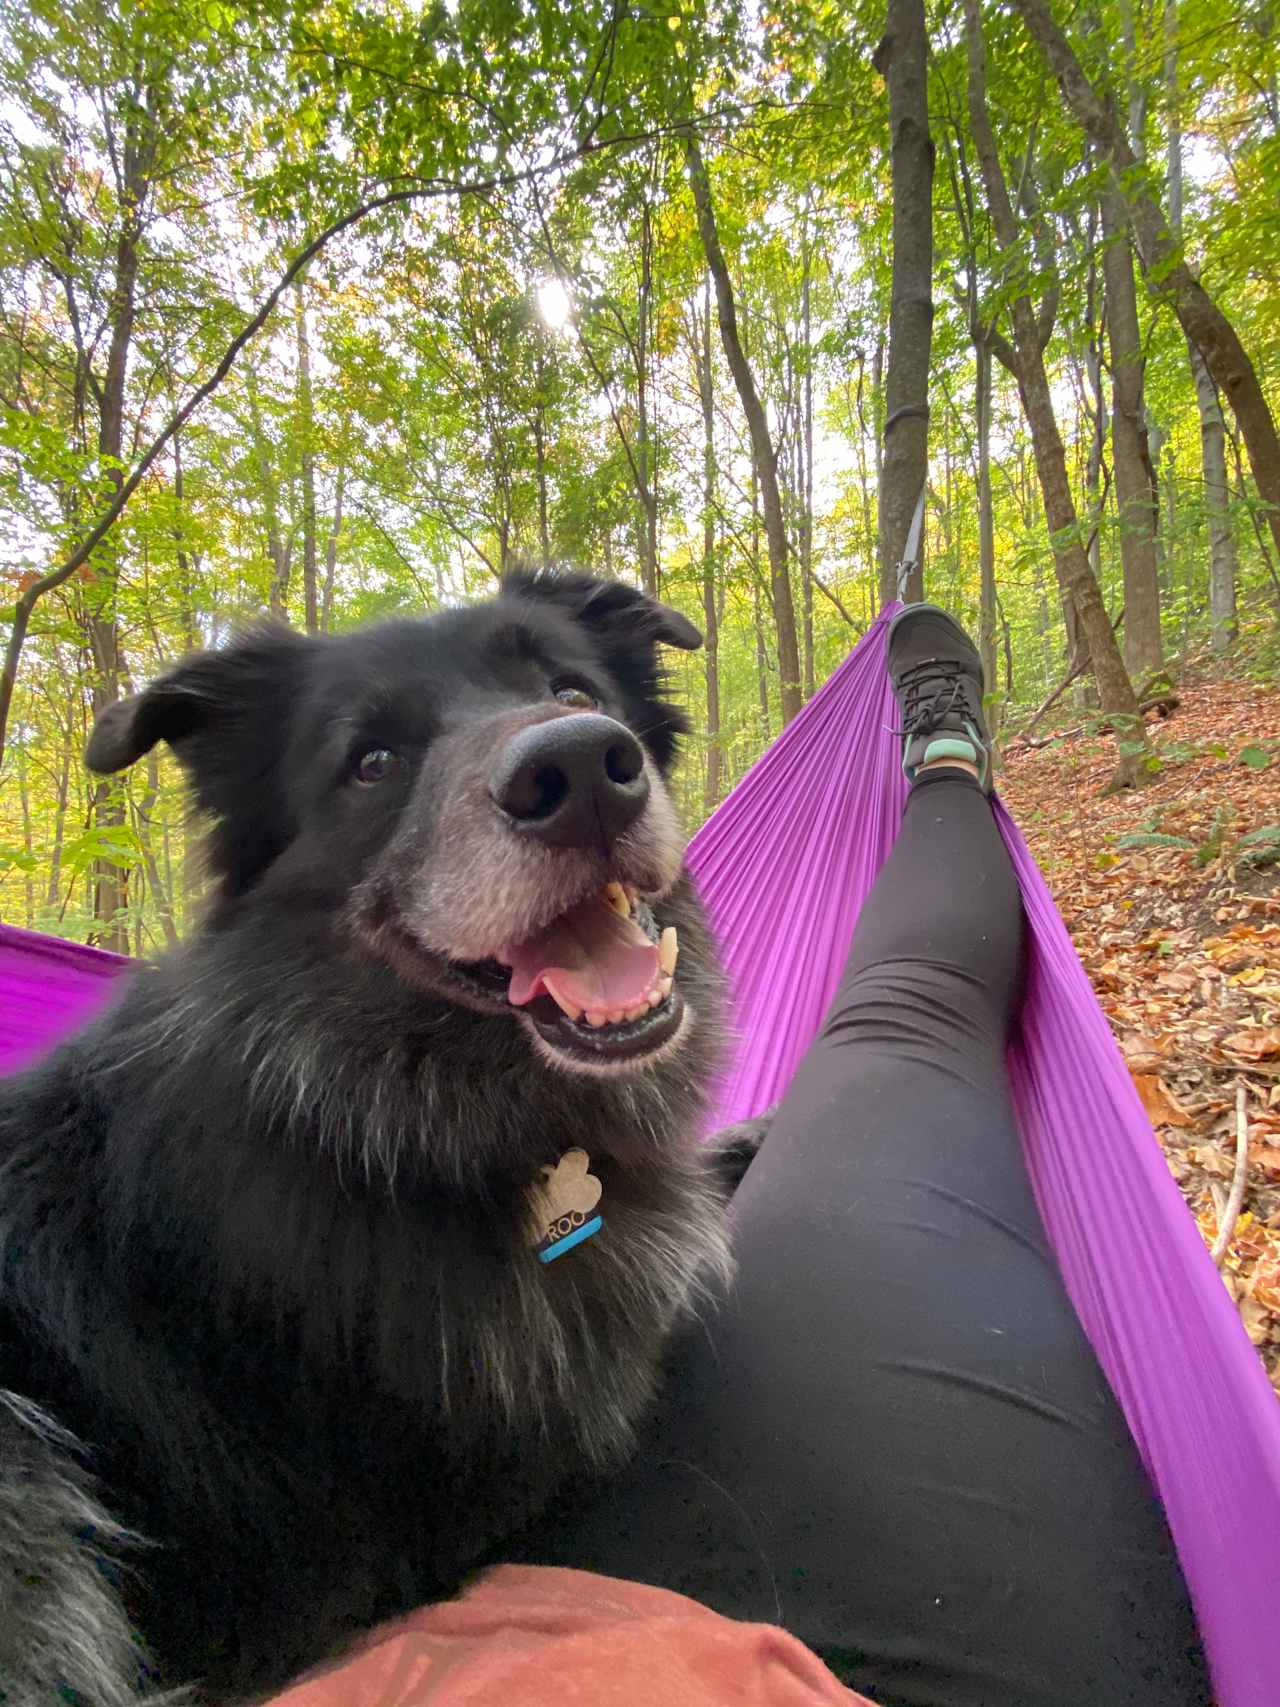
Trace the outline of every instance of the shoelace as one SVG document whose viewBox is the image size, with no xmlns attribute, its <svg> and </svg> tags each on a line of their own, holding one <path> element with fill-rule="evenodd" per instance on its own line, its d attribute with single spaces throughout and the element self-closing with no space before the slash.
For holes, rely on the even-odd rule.
<svg viewBox="0 0 1280 1707">
<path fill-rule="evenodd" d="M 912 738 L 938 726 L 944 717 L 954 711 L 966 709 L 961 678 L 962 666 L 954 660 L 927 660 L 903 672 L 899 686 L 905 692 L 902 710 L 903 728 L 895 733 L 902 738 Z M 945 683 L 935 687 L 939 677 L 951 678 L 949 690 Z"/>
</svg>

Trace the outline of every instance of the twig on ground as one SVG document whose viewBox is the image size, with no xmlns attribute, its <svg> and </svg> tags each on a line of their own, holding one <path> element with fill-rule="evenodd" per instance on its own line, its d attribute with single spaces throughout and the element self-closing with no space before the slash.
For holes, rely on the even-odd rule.
<svg viewBox="0 0 1280 1707">
<path fill-rule="evenodd" d="M 1237 1081 L 1236 1116 L 1236 1153 L 1234 1174 L 1225 1212 L 1211 1254 L 1216 1266 L 1222 1267 L 1242 1207 L 1247 1177 L 1248 1147 L 1248 1122 L 1246 1108 L 1246 1084 L 1243 1078 Z"/>
</svg>

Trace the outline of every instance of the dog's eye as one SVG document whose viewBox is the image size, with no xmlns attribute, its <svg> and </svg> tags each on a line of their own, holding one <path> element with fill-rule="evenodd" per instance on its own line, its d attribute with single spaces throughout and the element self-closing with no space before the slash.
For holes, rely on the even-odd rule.
<svg viewBox="0 0 1280 1707">
<path fill-rule="evenodd" d="M 558 684 L 554 688 L 555 698 L 562 704 L 578 710 L 587 711 L 596 711 L 600 702 L 586 689 L 575 683 L 567 682 Z"/>
<path fill-rule="evenodd" d="M 401 762 L 396 754 L 385 748 L 370 748 L 357 757 L 354 767 L 354 774 L 357 781 L 363 784 L 372 785 L 385 781 L 396 772 Z"/>
</svg>

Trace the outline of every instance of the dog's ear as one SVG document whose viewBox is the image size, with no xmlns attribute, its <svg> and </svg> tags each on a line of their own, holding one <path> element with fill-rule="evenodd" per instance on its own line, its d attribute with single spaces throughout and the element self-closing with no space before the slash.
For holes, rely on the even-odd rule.
<svg viewBox="0 0 1280 1707">
<path fill-rule="evenodd" d="M 694 624 L 679 611 L 622 582 L 600 579 L 584 574 L 518 570 L 503 578 L 502 592 L 555 605 L 597 632 L 602 639 L 638 646 L 664 644 L 691 651 L 702 647 L 704 637 Z"/>
<path fill-rule="evenodd" d="M 683 614 L 626 584 L 576 573 L 519 570 L 505 576 L 502 583 L 503 594 L 555 607 L 587 628 L 608 668 L 624 689 L 632 708 L 634 725 L 663 772 L 673 764 L 678 736 L 688 731 L 689 722 L 680 708 L 663 699 L 665 672 L 659 661 L 657 647 L 663 644 L 690 651 L 702 646 L 702 634 Z"/>
<path fill-rule="evenodd" d="M 217 819 L 210 845 L 211 864 L 235 891 L 244 887 L 289 839 L 284 792 L 270 780 L 285 750 L 304 665 L 315 643 L 276 622 L 264 622 L 243 631 L 224 649 L 193 654 L 140 693 L 104 709 L 86 746 L 85 759 L 90 770 L 106 774 L 124 769 L 163 741 L 170 745 L 186 773 L 197 805 Z"/>
</svg>

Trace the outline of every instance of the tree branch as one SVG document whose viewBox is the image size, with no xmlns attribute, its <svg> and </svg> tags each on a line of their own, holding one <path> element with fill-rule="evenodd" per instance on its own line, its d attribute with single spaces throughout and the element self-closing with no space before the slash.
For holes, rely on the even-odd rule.
<svg viewBox="0 0 1280 1707">
<path fill-rule="evenodd" d="M 673 126 L 576 143 L 539 166 L 521 168 L 462 183 L 449 180 L 427 180 L 366 199 L 327 226 L 300 249 L 254 313 L 228 345 L 213 372 L 171 416 L 112 496 L 97 520 L 63 561 L 31 584 L 16 601 L 0 679 L 0 747 L 4 740 L 21 654 L 33 610 L 43 596 L 64 583 L 85 564 L 110 531 L 167 445 L 226 378 L 243 349 L 264 328 L 285 292 L 311 262 L 333 240 L 374 213 L 421 200 L 490 193 L 522 183 L 532 183 L 588 155 L 608 149 L 636 145 L 677 128 Z"/>
</svg>

